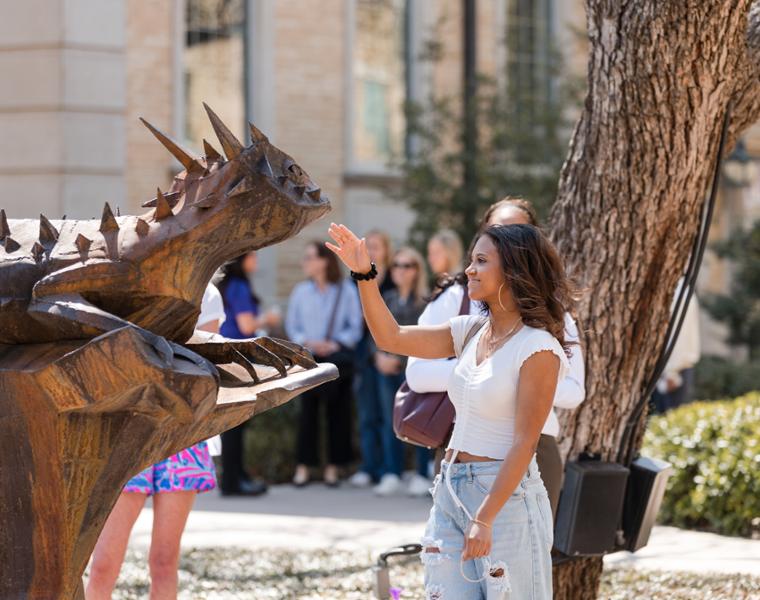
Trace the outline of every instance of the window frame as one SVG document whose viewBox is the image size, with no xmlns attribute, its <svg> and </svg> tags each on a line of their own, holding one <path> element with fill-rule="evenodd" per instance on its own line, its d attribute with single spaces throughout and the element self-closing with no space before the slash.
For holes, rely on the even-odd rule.
<svg viewBox="0 0 760 600">
<path fill-rule="evenodd" d="M 385 161 L 358 160 L 355 154 L 354 133 L 358 108 L 355 102 L 355 96 L 357 81 L 354 75 L 354 50 L 356 45 L 357 25 L 357 0 L 345 0 L 346 30 L 345 43 L 346 47 L 344 68 L 345 76 L 344 94 L 345 98 L 344 144 L 345 154 L 344 168 L 347 179 L 399 177 L 400 173 Z M 423 40 L 423 27 L 430 13 L 428 0 L 404 0 L 404 24 L 403 41 L 405 101 L 414 100 L 419 101 L 424 97 L 425 85 L 420 63 L 416 58 L 422 48 Z M 414 149 L 414 142 L 404 131 L 401 150 L 408 155 Z"/>
</svg>

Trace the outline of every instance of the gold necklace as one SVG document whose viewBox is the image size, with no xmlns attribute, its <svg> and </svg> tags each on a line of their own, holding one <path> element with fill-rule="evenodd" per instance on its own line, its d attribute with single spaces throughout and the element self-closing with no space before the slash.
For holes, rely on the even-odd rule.
<svg viewBox="0 0 760 600">
<path fill-rule="evenodd" d="M 514 324 L 506 334 L 494 340 L 493 335 L 493 326 L 489 321 L 488 337 L 486 340 L 486 357 L 490 356 L 497 348 L 500 345 L 507 341 L 516 331 L 518 327 L 522 322 L 519 317 Z"/>
</svg>

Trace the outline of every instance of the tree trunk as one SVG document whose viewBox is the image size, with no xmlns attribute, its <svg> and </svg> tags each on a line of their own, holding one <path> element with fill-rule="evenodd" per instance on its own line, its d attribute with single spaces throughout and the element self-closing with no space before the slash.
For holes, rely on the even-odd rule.
<svg viewBox="0 0 760 600">
<path fill-rule="evenodd" d="M 676 283 L 683 272 L 698 229 L 700 209 L 708 191 L 724 117 L 730 102 L 733 108 L 728 135 L 729 145 L 760 113 L 760 89 L 757 65 L 759 7 L 748 0 L 586 0 L 590 47 L 587 96 L 560 179 L 559 195 L 550 220 L 553 239 L 584 292 L 578 309 L 586 360 L 586 402 L 563 419 L 561 446 L 566 457 L 573 458 L 583 451 L 599 452 L 604 460 L 615 460 L 627 420 L 641 396 L 662 347 Z M 584 559 L 563 564 L 555 569 L 555 599 L 567 600 L 595 599 L 601 573 L 601 559 Z M 642 423 L 637 424 L 640 444 Z"/>
</svg>

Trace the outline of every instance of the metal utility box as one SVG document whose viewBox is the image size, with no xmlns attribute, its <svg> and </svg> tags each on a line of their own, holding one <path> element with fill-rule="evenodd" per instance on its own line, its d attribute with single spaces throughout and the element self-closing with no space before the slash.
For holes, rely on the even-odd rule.
<svg viewBox="0 0 760 600">
<path fill-rule="evenodd" d="M 567 463 L 565 471 L 565 478 L 557 512 L 554 536 L 554 546 L 561 552 L 569 556 L 580 556 L 601 555 L 614 551 L 616 547 L 618 529 L 620 522 L 629 470 L 621 464 L 592 460 Z"/>
<path fill-rule="evenodd" d="M 623 509 L 623 529 L 625 544 L 619 549 L 634 552 L 645 546 L 648 542 L 651 531 L 664 496 L 668 479 L 673 470 L 670 464 L 664 461 L 645 457 L 640 457 L 633 462 L 630 468 Z"/>
</svg>

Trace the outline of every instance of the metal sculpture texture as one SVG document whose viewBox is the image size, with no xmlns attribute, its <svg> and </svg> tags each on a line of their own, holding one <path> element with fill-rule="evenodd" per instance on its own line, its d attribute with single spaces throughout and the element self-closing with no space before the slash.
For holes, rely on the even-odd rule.
<svg viewBox="0 0 760 600">
<path fill-rule="evenodd" d="M 204 141 L 205 157 L 195 158 L 147 122 L 143 122 L 184 167 L 169 190 L 144 205 L 152 210 L 141 216 L 115 216 L 107 203 L 99 221 L 11 220 L 0 210 L 0 503 L 0 598 L 70 599 L 83 597 L 81 577 L 98 535 L 125 481 L 140 469 L 337 376 L 333 365 L 317 365 L 309 353 L 299 346 L 267 337 L 236 341 L 194 333 L 203 293 L 216 268 L 236 256 L 289 238 L 330 210 L 330 203 L 301 168 L 251 124 L 252 143 L 245 148 L 214 113 L 205 106 L 225 156 Z"/>
</svg>

